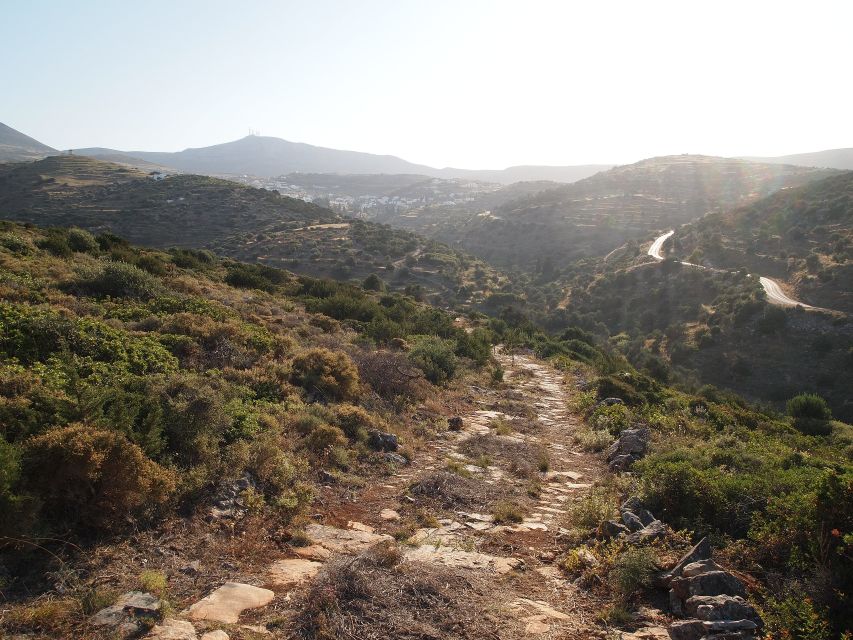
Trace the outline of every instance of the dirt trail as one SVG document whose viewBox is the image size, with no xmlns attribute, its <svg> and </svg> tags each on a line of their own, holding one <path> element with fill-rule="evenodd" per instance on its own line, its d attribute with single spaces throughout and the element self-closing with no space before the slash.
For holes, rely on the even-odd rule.
<svg viewBox="0 0 853 640">
<path fill-rule="evenodd" d="M 558 540 L 564 530 L 568 503 L 587 492 L 593 480 L 604 471 L 598 459 L 575 449 L 571 436 L 579 420 L 568 409 L 575 385 L 564 382 L 564 374 L 530 356 L 495 353 L 505 372 L 503 393 L 476 388 L 475 405 L 494 405 L 496 395 L 527 403 L 535 415 L 524 418 L 490 408 L 475 408 L 464 417 L 461 431 L 449 431 L 419 450 L 413 461 L 383 483 L 365 489 L 353 503 L 332 508 L 322 519 L 322 525 L 311 525 L 306 532 L 325 550 L 302 552 L 303 556 L 317 561 L 329 550 L 354 553 L 396 530 L 398 519 L 411 510 L 413 485 L 447 474 L 448 464 L 486 489 L 518 497 L 526 511 L 522 521 L 496 523 L 487 509 L 446 508 L 436 522 L 420 528 L 402 545 L 405 559 L 459 570 L 480 572 L 494 584 L 493 592 L 498 608 L 504 612 L 508 627 L 499 637 L 512 637 L 516 634 L 544 637 L 585 637 L 584 593 L 564 579 L 554 560 L 559 550 Z M 519 464 L 518 455 L 543 450 L 548 452 L 548 471 L 535 470 L 531 477 L 518 477 L 508 470 Z M 499 444 L 486 463 L 474 464 L 469 454 L 473 443 Z M 525 489 L 535 482 L 539 495 L 529 495 Z M 358 540 L 341 541 L 351 535 Z M 498 434 L 494 424 L 503 425 Z"/>
<path fill-rule="evenodd" d="M 413 452 L 411 464 L 401 464 L 361 487 L 329 482 L 317 497 L 300 546 L 282 543 L 271 548 L 266 542 L 227 553 L 238 562 L 225 571 L 205 569 L 193 579 L 179 612 L 145 637 L 191 640 L 221 624 L 234 640 L 261 636 L 288 637 L 301 616 L 328 584 L 341 585 L 341 570 L 382 541 L 396 557 L 395 564 L 359 570 L 360 580 L 369 580 L 379 601 L 370 596 L 354 602 L 376 607 L 372 613 L 342 613 L 351 637 L 384 637 L 363 631 L 386 613 L 413 620 L 393 629 L 409 629 L 421 619 L 431 631 L 421 637 L 510 639 L 519 638 L 588 638 L 597 634 L 593 614 L 602 607 L 597 597 L 569 582 L 556 562 L 565 545 L 570 504 L 588 493 L 590 485 L 606 471 L 599 457 L 575 449 L 573 433 L 581 421 L 569 408 L 577 383 L 550 365 L 528 355 L 511 355 L 498 350 L 494 355 L 505 371 L 503 384 L 487 387 L 470 385 L 451 397 L 463 422 L 459 430 L 438 429 Z M 448 603 L 424 612 L 421 601 L 405 604 L 399 598 L 425 592 L 449 593 Z M 268 526 L 257 534 L 266 539 L 278 534 Z M 159 550 L 174 538 L 165 535 L 155 542 Z M 453 630 L 437 619 L 450 615 Z M 448 412 L 443 400 L 435 405 Z M 421 576 L 430 584 L 415 584 Z"/>
</svg>

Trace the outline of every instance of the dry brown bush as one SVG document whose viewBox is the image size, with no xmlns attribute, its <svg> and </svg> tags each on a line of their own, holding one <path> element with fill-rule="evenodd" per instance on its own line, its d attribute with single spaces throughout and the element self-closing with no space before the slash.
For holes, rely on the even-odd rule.
<svg viewBox="0 0 853 640">
<path fill-rule="evenodd" d="M 494 630 L 500 625 L 490 611 L 494 604 L 488 585 L 482 578 L 414 562 L 400 562 L 401 556 L 394 545 L 381 544 L 354 558 L 340 558 L 329 561 L 308 590 L 299 595 L 294 605 L 299 613 L 293 621 L 288 637 L 294 640 L 386 640 L 390 638 L 409 640 L 436 640 L 451 639 L 476 640 L 502 637 Z"/>
<path fill-rule="evenodd" d="M 314 348 L 302 352 L 293 359 L 292 368 L 292 381 L 312 394 L 321 394 L 324 399 L 343 401 L 355 399 L 359 393 L 359 375 L 358 370 L 348 355 L 343 352 L 337 352 L 322 348 Z"/>
<path fill-rule="evenodd" d="M 176 489 L 175 475 L 146 457 L 141 448 L 127 440 L 122 434 L 98 429 L 82 424 L 73 424 L 52 429 L 34 438 L 27 443 L 24 459 L 25 485 L 43 501 L 45 512 L 52 521 L 82 523 L 97 530 L 110 531 L 127 526 L 129 518 L 150 515 L 166 502 Z"/>
<path fill-rule="evenodd" d="M 361 378 L 365 382 L 383 399 L 391 401 L 401 398 L 415 402 L 421 401 L 428 397 L 431 387 L 420 370 L 412 365 L 403 353 L 387 351 L 360 351 L 355 357 Z"/>
</svg>

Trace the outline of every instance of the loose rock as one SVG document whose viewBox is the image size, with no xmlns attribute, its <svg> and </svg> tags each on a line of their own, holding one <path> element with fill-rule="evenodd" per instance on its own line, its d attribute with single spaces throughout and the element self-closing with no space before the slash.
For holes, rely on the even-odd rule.
<svg viewBox="0 0 853 640">
<path fill-rule="evenodd" d="M 393 452 L 399 448 L 398 438 L 396 435 L 374 429 L 368 432 L 368 445 L 376 451 Z"/>
<path fill-rule="evenodd" d="M 208 620 L 232 624 L 237 623 L 240 614 L 246 609 L 264 606 L 270 602 L 275 596 L 274 592 L 247 584 L 228 582 L 214 591 L 209 595 L 191 606 L 187 611 L 187 616 L 194 620 Z"/>
<path fill-rule="evenodd" d="M 159 625 L 155 626 L 146 637 L 152 640 L 197 640 L 197 635 L 195 629 L 191 623 L 186 621 L 170 619 L 163 622 Z"/>
</svg>

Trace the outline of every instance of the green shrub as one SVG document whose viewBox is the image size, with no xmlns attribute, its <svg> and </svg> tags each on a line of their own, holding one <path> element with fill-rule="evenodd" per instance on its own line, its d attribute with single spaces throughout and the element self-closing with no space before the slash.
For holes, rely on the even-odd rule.
<svg viewBox="0 0 853 640">
<path fill-rule="evenodd" d="M 779 599 L 770 598 L 764 609 L 764 616 L 766 625 L 771 637 L 783 638 L 787 640 L 829 640 L 833 637 L 826 613 L 816 606 L 812 599 L 802 592 L 798 592 Z"/>
<path fill-rule="evenodd" d="M 376 421 L 372 415 L 363 408 L 349 404 L 342 404 L 335 407 L 335 422 L 341 428 L 348 438 L 354 441 L 366 441 L 369 429 L 375 426 Z"/>
<path fill-rule="evenodd" d="M 632 412 L 626 405 L 618 404 L 612 405 L 602 405 L 595 408 L 588 419 L 590 425 L 594 431 L 605 431 L 614 436 L 618 436 L 621 431 L 630 427 L 632 419 Z"/>
<path fill-rule="evenodd" d="M 40 240 L 36 243 L 39 248 L 48 252 L 58 257 L 67 258 L 72 256 L 73 252 L 69 244 L 65 233 L 60 230 L 51 229 L 46 232 L 46 237 Z"/>
<path fill-rule="evenodd" d="M 165 595 L 167 587 L 167 577 L 162 571 L 152 570 L 144 570 L 139 577 L 139 585 L 143 591 L 150 592 L 162 598 Z"/>
<path fill-rule="evenodd" d="M 82 424 L 73 424 L 63 427 L 56 427 L 27 442 L 22 463 L 24 484 L 43 504 L 43 516 L 56 524 L 71 524 L 103 531 L 126 527 L 130 516 L 143 517 L 152 515 L 168 501 L 176 486 L 174 475 L 146 457 L 142 450 L 120 434 L 96 429 Z"/>
<path fill-rule="evenodd" d="M 514 502 L 506 501 L 499 501 L 492 507 L 492 514 L 496 523 L 519 523 L 523 521 L 524 513 L 521 507 Z"/>
<path fill-rule="evenodd" d="M 292 380 L 294 384 L 302 387 L 310 393 L 320 393 L 325 399 L 343 401 L 355 399 L 359 393 L 359 377 L 357 368 L 347 354 L 342 352 L 334 352 L 324 348 L 313 348 L 299 354 L 293 359 L 292 368 Z"/>
<path fill-rule="evenodd" d="M 25 238 L 12 233 L 2 233 L 0 236 L 0 245 L 16 255 L 28 255 L 33 251 L 33 247 L 29 240 Z"/>
<path fill-rule="evenodd" d="M 454 353 L 456 344 L 451 340 L 447 340 L 432 336 L 419 335 L 411 337 L 412 346 L 408 354 L 409 361 L 422 371 L 427 380 L 437 385 L 442 384 L 453 378 L 459 363 Z"/>
<path fill-rule="evenodd" d="M 794 425 L 799 431 L 811 435 L 828 435 L 831 431 L 831 412 L 823 398 L 814 394 L 801 394 L 789 400 L 787 404 L 787 414 L 793 418 Z"/>
<path fill-rule="evenodd" d="M 378 275 L 374 274 L 371 274 L 363 281 L 362 286 L 365 290 L 382 292 L 385 291 L 385 283 L 380 279 Z"/>
<path fill-rule="evenodd" d="M 83 253 L 97 253 L 100 248 L 94 236 L 87 231 L 77 228 L 70 228 L 67 233 L 67 239 L 68 245 L 72 251 Z"/>
<path fill-rule="evenodd" d="M 635 547 L 628 549 L 617 557 L 609 572 L 608 577 L 610 583 L 616 593 L 624 602 L 640 589 L 650 586 L 651 578 L 657 568 L 656 563 L 656 558 L 652 551 L 647 548 Z"/>
<path fill-rule="evenodd" d="M 303 441 L 303 446 L 310 451 L 318 455 L 327 454 L 334 448 L 343 446 L 347 444 L 346 437 L 341 429 L 332 425 L 326 424 L 321 424 L 310 433 L 306 437 Z"/>
<path fill-rule="evenodd" d="M 610 519 L 616 511 L 617 502 L 612 493 L 602 488 L 594 488 L 581 498 L 575 501 L 570 505 L 567 520 L 569 526 L 586 530 L 595 529 L 603 522 Z"/>
<path fill-rule="evenodd" d="M 641 395 L 628 381 L 620 379 L 615 376 L 605 376 L 597 379 L 596 383 L 599 400 L 610 397 L 620 398 L 626 403 L 630 405 L 636 405 L 641 403 L 643 399 Z"/>
<path fill-rule="evenodd" d="M 80 283 L 87 292 L 99 297 L 109 296 L 116 298 L 131 298 L 147 300 L 155 297 L 162 292 L 162 286 L 157 278 L 134 265 L 122 262 L 109 261 L 102 268 L 99 273 L 93 277 L 85 279 Z"/>
</svg>

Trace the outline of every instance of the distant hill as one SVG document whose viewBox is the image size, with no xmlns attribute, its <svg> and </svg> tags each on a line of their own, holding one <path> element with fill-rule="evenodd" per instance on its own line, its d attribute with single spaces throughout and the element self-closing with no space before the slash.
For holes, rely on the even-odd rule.
<svg viewBox="0 0 853 640">
<path fill-rule="evenodd" d="M 58 152 L 56 150 L 0 122 L 0 162 L 18 162 L 39 159 Z"/>
<path fill-rule="evenodd" d="M 508 280 L 488 265 L 436 241 L 371 222 L 343 218 L 331 210 L 272 191 L 208 176 L 181 174 L 165 176 L 78 155 L 64 155 L 33 162 L 0 165 L 0 218 L 46 226 L 79 227 L 97 233 L 112 232 L 132 241 L 156 248 L 175 247 L 214 249 L 230 257 L 282 267 L 307 275 L 362 280 L 375 272 L 393 290 L 408 291 L 417 296 L 431 297 L 444 306 L 480 303 Z"/>
<path fill-rule="evenodd" d="M 413 174 L 450 179 L 457 178 L 507 184 L 523 180 L 552 180 L 560 182 L 571 182 L 594 174 L 611 165 L 552 166 L 521 166 L 498 170 L 472 170 L 449 168 L 439 169 L 409 162 L 398 157 L 334 149 L 287 141 L 279 138 L 253 135 L 231 142 L 205 147 L 188 149 L 178 152 L 124 151 L 101 148 L 80 149 L 77 153 L 115 161 L 123 156 L 130 165 L 136 159 L 187 172 L 211 175 L 250 175 L 268 177 L 297 173 L 364 174 Z"/>
<path fill-rule="evenodd" d="M 752 201 L 788 186 L 797 186 L 831 175 L 833 171 L 704 156 L 683 155 L 654 158 L 609 170 L 571 184 L 528 194 L 484 212 L 460 212 L 456 215 L 422 217 L 427 226 L 419 227 L 408 220 L 400 225 L 429 235 L 485 259 L 502 268 L 534 269 L 546 262 L 559 268 L 579 258 L 603 255 L 630 239 L 639 237 L 651 231 L 685 223 L 709 213 Z"/>
<path fill-rule="evenodd" d="M 741 268 L 786 282 L 797 298 L 813 305 L 853 313 L 853 170 L 793 189 L 785 189 L 767 198 L 733 210 L 705 217 L 677 231 L 672 248 L 674 255 L 710 266 L 731 269 Z"/>
<path fill-rule="evenodd" d="M 775 157 L 751 157 L 746 159 L 753 161 L 777 164 L 789 164 L 805 166 L 829 168 L 844 170 L 853 170 L 853 148 L 845 148 L 806 153 L 797 154 Z"/>
</svg>

